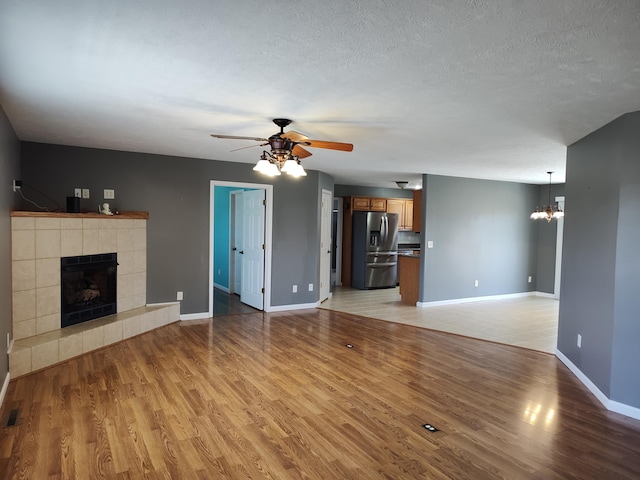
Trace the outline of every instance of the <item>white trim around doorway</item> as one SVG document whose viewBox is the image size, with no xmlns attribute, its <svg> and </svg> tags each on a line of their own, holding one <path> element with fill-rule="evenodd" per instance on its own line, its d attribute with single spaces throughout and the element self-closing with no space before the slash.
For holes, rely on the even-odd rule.
<svg viewBox="0 0 640 480">
<path fill-rule="evenodd" d="M 271 293 L 272 249 L 273 201 L 273 185 L 267 184 L 262 184 L 238 182 L 210 180 L 210 212 L 209 217 L 210 221 L 209 255 L 209 307 L 208 316 L 213 317 L 214 261 L 213 249 L 214 245 L 214 189 L 216 186 L 225 187 L 231 187 L 257 189 L 265 190 L 266 203 L 265 216 L 265 254 L 264 277 L 264 311 L 267 312 L 271 311 Z"/>
</svg>

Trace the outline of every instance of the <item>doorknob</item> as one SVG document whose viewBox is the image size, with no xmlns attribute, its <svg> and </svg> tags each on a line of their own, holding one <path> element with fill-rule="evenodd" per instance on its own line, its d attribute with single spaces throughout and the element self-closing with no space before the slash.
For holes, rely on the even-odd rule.
<svg viewBox="0 0 640 480">
<path fill-rule="evenodd" d="M 239 250 L 239 254 L 244 254 L 244 252 L 242 249 L 240 252 Z"/>
<path fill-rule="evenodd" d="M 238 248 L 234 247 L 233 246 L 232 251 L 236 251 L 237 249 Z"/>
</svg>

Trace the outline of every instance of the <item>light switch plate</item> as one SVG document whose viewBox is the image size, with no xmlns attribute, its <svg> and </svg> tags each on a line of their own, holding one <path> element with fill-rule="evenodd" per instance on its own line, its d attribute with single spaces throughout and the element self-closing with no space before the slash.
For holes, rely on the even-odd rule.
<svg viewBox="0 0 640 480">
<path fill-rule="evenodd" d="M 104 199 L 113 199 L 115 198 L 114 193 L 115 193 L 113 189 L 104 189 Z"/>
</svg>

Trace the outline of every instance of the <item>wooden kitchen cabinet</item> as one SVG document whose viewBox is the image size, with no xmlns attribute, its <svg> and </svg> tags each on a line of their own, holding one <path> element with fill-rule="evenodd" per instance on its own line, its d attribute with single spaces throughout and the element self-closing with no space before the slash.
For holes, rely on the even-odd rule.
<svg viewBox="0 0 640 480">
<path fill-rule="evenodd" d="M 372 211 L 387 212 L 387 199 L 383 198 L 363 197 L 353 197 L 352 207 L 354 211 Z"/>
<path fill-rule="evenodd" d="M 403 303 L 410 305 L 415 306 L 419 299 L 420 271 L 420 259 L 418 255 L 412 255 L 408 256 L 402 255 L 398 255 L 398 270 L 399 290 Z"/>
<path fill-rule="evenodd" d="M 413 214 L 412 231 L 419 233 L 422 227 L 422 190 L 413 190 Z"/>
<path fill-rule="evenodd" d="M 397 213 L 399 218 L 398 229 L 403 231 L 412 230 L 413 222 L 413 200 L 403 199 L 387 199 L 387 213 Z"/>
</svg>

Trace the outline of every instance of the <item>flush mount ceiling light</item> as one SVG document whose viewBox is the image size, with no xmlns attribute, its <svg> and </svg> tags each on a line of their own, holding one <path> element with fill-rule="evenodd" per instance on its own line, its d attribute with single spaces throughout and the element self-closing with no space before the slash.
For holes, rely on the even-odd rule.
<svg viewBox="0 0 640 480">
<path fill-rule="evenodd" d="M 546 219 L 549 223 L 552 218 L 558 219 L 564 216 L 564 212 L 558 207 L 557 203 L 551 204 L 551 176 L 553 172 L 549 171 L 548 173 L 550 178 L 549 177 L 548 196 L 548 202 L 541 210 L 537 206 L 535 211 L 530 215 L 530 218 L 535 220 L 540 219 Z"/>
<path fill-rule="evenodd" d="M 268 138 L 212 134 L 213 138 L 241 140 L 250 140 L 261 142 L 258 146 L 271 145 L 271 152 L 264 151 L 253 170 L 271 176 L 277 176 L 284 172 L 294 177 L 307 176 L 300 162 L 300 158 L 311 156 L 310 152 L 302 147 L 309 147 L 336 150 L 349 152 L 353 150 L 353 144 L 320 140 L 313 140 L 300 133 L 293 131 L 284 132 L 284 128 L 292 123 L 292 119 L 276 118 L 272 121 L 280 128 L 278 132 Z M 249 146 L 234 150 L 243 150 Z"/>
<path fill-rule="evenodd" d="M 395 181 L 396 185 L 401 189 L 406 189 L 409 183 L 408 181 Z"/>
</svg>

